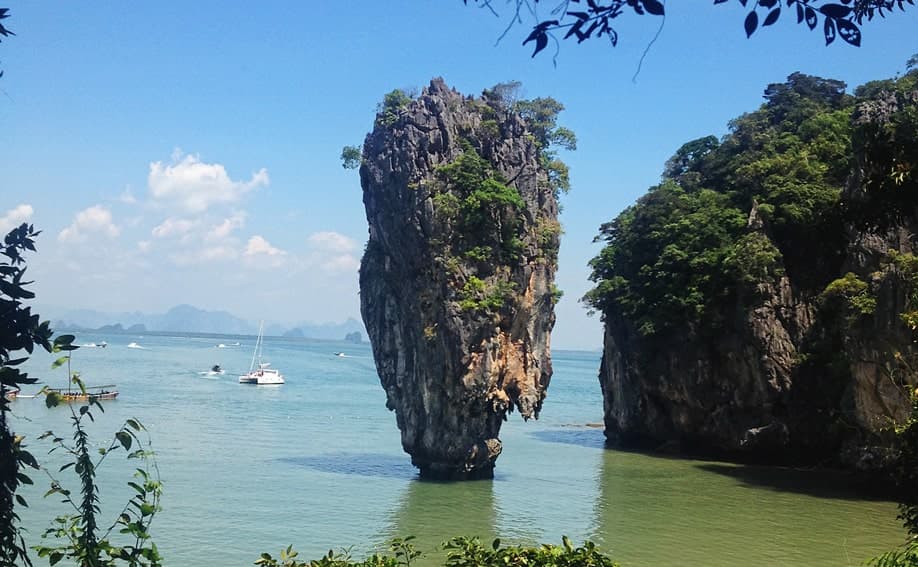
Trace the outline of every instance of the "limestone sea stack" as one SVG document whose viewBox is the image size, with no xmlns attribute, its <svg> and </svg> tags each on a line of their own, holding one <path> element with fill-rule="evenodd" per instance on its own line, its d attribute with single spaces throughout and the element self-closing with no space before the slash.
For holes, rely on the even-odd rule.
<svg viewBox="0 0 918 567">
<path fill-rule="evenodd" d="M 360 176 L 370 235 L 360 268 L 361 313 L 370 339 L 378 374 L 387 397 L 387 407 L 395 412 L 403 446 L 423 478 L 450 479 L 490 478 L 502 447 L 499 435 L 501 424 L 515 408 L 524 419 L 538 418 L 551 376 L 550 333 L 554 323 L 555 289 L 553 285 L 560 232 L 557 201 L 536 140 L 512 105 L 495 97 L 466 97 L 447 87 L 442 79 L 434 79 L 416 99 L 395 92 L 388 95 L 364 144 Z"/>
</svg>

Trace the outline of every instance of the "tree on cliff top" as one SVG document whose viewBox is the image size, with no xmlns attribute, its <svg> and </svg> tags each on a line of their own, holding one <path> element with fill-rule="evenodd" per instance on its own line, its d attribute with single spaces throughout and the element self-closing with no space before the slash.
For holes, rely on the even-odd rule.
<svg viewBox="0 0 918 567">
<path fill-rule="evenodd" d="M 587 304 L 605 315 L 618 313 L 631 321 L 645 338 L 687 326 L 711 332 L 728 314 L 725 309 L 739 293 L 754 293 L 754 283 L 766 281 L 786 271 L 801 285 L 818 294 L 834 276 L 842 256 L 840 195 L 851 166 L 851 118 L 855 99 L 844 94 L 844 83 L 793 73 L 785 83 L 768 85 L 763 106 L 730 122 L 731 133 L 720 141 L 710 135 L 683 145 L 666 164 L 663 183 L 653 188 L 634 205 L 601 228 L 598 238 L 607 245 L 590 263 L 597 286 L 584 297 Z M 746 226 L 752 209 L 758 219 L 768 225 L 770 239 Z"/>
<path fill-rule="evenodd" d="M 626 13 L 665 17 L 665 3 L 661 0 L 549 0 L 507 0 L 513 14 L 507 27 L 507 31 L 516 24 L 522 24 L 525 14 L 531 14 L 535 24 L 523 44 L 534 43 L 533 57 L 547 47 L 550 38 L 558 45 L 557 35 L 563 34 L 562 39 L 576 38 L 578 43 L 591 39 L 606 37 L 612 46 L 617 46 L 619 36 L 613 25 L 613 21 Z M 906 5 L 913 6 L 915 0 L 842 0 L 838 3 L 822 0 L 757 0 L 749 5 L 748 0 L 738 0 L 743 7 L 750 7 L 743 24 L 748 38 L 760 28 L 774 25 L 782 15 L 782 7 L 795 14 L 798 24 L 805 24 L 812 31 L 822 22 L 821 31 L 828 46 L 837 38 L 858 47 L 862 40 L 861 27 L 865 20 L 870 21 L 877 17 L 884 18 L 896 8 L 904 12 Z M 494 0 L 471 0 L 476 4 L 487 8 L 497 16 Z M 548 4 L 550 19 L 543 19 L 537 15 L 537 6 Z M 729 0 L 714 0 L 714 4 L 723 4 Z M 462 0 L 467 5 L 470 0 Z"/>
</svg>

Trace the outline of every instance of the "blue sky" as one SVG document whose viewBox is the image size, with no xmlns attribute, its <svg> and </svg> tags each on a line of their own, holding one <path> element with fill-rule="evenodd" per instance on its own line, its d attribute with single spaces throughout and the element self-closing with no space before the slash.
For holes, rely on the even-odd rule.
<svg viewBox="0 0 918 567">
<path fill-rule="evenodd" d="M 81 3 L 5 2 L 12 12 L 7 24 L 17 35 L 0 43 L 0 126 L 0 229 L 27 219 L 44 231 L 29 264 L 38 306 L 155 312 L 183 303 L 281 323 L 341 321 L 359 315 L 356 271 L 367 233 L 358 176 L 340 167 L 340 147 L 360 144 L 372 125 L 376 103 L 392 88 L 420 88 L 439 75 L 462 93 L 473 94 L 502 81 L 521 80 L 527 97 L 552 96 L 567 106 L 560 121 L 578 134 L 579 150 L 563 156 L 570 166 L 573 190 L 563 199 L 564 234 L 557 282 L 566 294 L 559 305 L 553 344 L 556 348 L 599 348 L 602 325 L 576 301 L 589 287 L 587 262 L 599 249 L 591 241 L 598 228 L 656 183 L 665 160 L 684 142 L 709 134 L 724 135 L 728 120 L 758 107 L 764 87 L 796 71 L 847 81 L 849 87 L 902 72 L 907 58 L 918 51 L 918 9 L 865 25 L 863 46 L 855 49 L 839 41 L 829 47 L 790 15 L 746 40 L 740 3 L 670 2 L 664 28 L 633 81 L 641 54 L 657 30 L 660 18 L 625 16 L 619 21 L 620 45 L 612 50 L 604 41 L 563 44 L 554 66 L 549 48 L 534 60 L 520 43 L 529 30 L 519 25 L 495 46 L 509 19 L 510 6 L 494 2 L 502 18 L 456 0 L 296 2 L 161 2 L 149 3 L 99 2 Z"/>
</svg>

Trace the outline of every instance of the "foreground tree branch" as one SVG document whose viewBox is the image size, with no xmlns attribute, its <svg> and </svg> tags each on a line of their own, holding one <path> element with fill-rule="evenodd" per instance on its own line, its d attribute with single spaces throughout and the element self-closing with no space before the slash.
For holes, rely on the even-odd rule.
<svg viewBox="0 0 918 567">
<path fill-rule="evenodd" d="M 507 30 L 530 19 L 535 22 L 523 45 L 533 42 L 534 46 L 533 57 L 546 48 L 550 38 L 556 42 L 559 34 L 563 40 L 575 38 L 579 44 L 589 39 L 606 37 L 612 46 L 618 45 L 619 35 L 612 22 L 624 14 L 649 15 L 665 17 L 665 0 L 505 0 L 513 12 Z M 860 46 L 862 39 L 861 27 L 865 21 L 871 21 L 876 17 L 884 18 L 895 10 L 904 11 L 907 6 L 914 6 L 914 0 L 842 0 L 838 3 L 824 0 L 738 0 L 748 11 L 743 24 L 748 38 L 760 28 L 773 25 L 786 13 L 794 13 L 798 24 L 805 24 L 811 31 L 820 28 L 828 46 L 838 38 L 854 46 Z M 498 16 L 495 0 L 471 0 L 475 4 L 485 7 Z M 541 7 L 547 7 L 550 17 L 544 18 L 539 14 L 546 11 Z M 714 0 L 714 4 L 724 4 L 730 0 Z M 469 5 L 469 0 L 462 0 L 464 4 Z"/>
</svg>

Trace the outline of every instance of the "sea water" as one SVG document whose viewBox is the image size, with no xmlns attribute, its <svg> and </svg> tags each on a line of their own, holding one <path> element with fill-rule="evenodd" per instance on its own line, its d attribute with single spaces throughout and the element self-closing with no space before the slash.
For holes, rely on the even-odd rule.
<svg viewBox="0 0 918 567">
<path fill-rule="evenodd" d="M 355 558 L 383 549 L 391 537 L 417 536 L 413 543 L 426 554 L 419 565 L 436 564 L 444 541 L 458 534 L 521 544 L 558 543 L 565 534 L 576 543 L 589 539 L 625 566 L 703 565 L 708 566 L 855 565 L 904 541 L 894 503 L 859 493 L 844 474 L 737 465 L 617 451 L 603 448 L 602 399 L 597 378 L 599 352 L 553 352 L 554 374 L 540 419 L 525 422 L 514 412 L 500 431 L 503 445 L 493 480 L 458 483 L 421 482 L 401 446 L 394 414 L 386 410 L 369 345 L 266 337 L 263 356 L 287 377 L 284 386 L 239 385 L 237 377 L 250 369 L 255 337 L 160 335 L 104 335 L 85 332 L 76 343 L 108 343 L 107 348 L 82 348 L 74 352 L 72 369 L 89 385 L 117 384 L 118 400 L 106 402 L 89 427 L 94 442 L 102 447 L 127 418 L 137 418 L 149 431 L 164 486 L 161 510 L 151 530 L 167 566 L 251 565 L 263 551 L 274 554 L 292 544 L 302 559 L 318 558 L 330 549 L 348 549 Z M 13 430 L 26 436 L 29 450 L 53 472 L 66 460 L 37 436 L 48 430 L 70 438 L 70 407 L 46 408 L 41 398 L 15 400 Z M 69 512 L 58 496 L 42 497 L 50 481 L 46 473 L 31 471 L 35 485 L 21 489 L 31 506 L 21 511 L 29 545 L 38 545 L 53 516 Z M 132 493 L 126 485 L 136 464 L 118 454 L 110 455 L 98 469 L 103 515 L 113 520 Z M 51 370 L 52 355 L 37 353 L 26 365 L 32 376 L 51 386 L 66 385 L 66 369 Z M 79 487 L 71 469 L 54 475 L 76 493 Z M 223 376 L 206 373 L 216 363 L 225 369 Z M 24 395 L 38 390 L 38 385 L 24 388 Z"/>
</svg>

